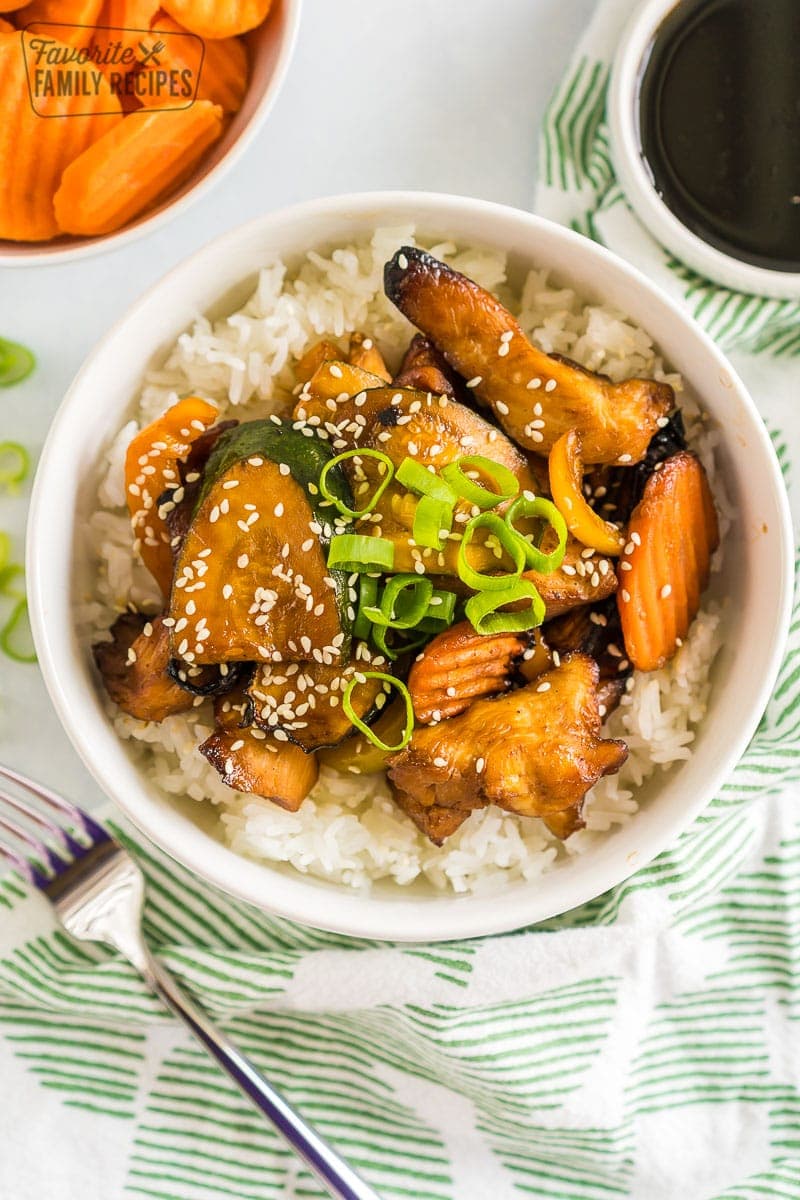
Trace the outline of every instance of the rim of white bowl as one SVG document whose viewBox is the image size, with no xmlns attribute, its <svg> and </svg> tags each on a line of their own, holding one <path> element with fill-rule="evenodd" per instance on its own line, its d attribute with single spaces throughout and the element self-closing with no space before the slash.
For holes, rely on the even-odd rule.
<svg viewBox="0 0 800 1200">
<path fill-rule="evenodd" d="M 0 241 L 0 268 L 53 266 L 116 251 L 141 237 L 156 231 L 177 217 L 214 187 L 241 158 L 265 123 L 282 89 L 295 51 L 301 19 L 303 0 L 281 0 L 286 10 L 286 23 L 275 65 L 262 97 L 238 136 L 216 165 L 185 191 L 165 203 L 153 214 L 110 234 L 47 248 L 48 243 L 35 243 L 37 250 L 16 249 L 13 253 L 3 250 Z"/>
<path fill-rule="evenodd" d="M 603 247 L 542 217 L 491 202 L 438 193 L 380 192 L 335 196 L 294 205 L 253 220 L 208 242 L 147 290 L 101 340 L 82 366 L 55 416 L 37 468 L 29 514 L 26 562 L 33 639 L 47 688 L 64 729 L 91 775 L 136 827 L 169 856 L 226 893 L 269 913 L 305 925 L 360 938 L 404 942 L 430 942 L 487 936 L 540 922 L 583 904 L 624 881 L 666 849 L 709 803 L 742 755 L 763 714 L 780 667 L 791 617 L 793 540 L 788 501 L 774 449 L 756 408 L 739 377 L 711 340 L 678 305 L 640 272 Z M 778 519 L 781 551 L 774 620 L 763 672 L 749 701 L 748 716 L 730 736 L 729 746 L 699 789 L 675 810 L 664 835 L 646 849 L 628 855 L 622 871 L 598 852 L 579 885 L 565 872 L 548 873 L 542 892 L 522 893 L 515 882 L 514 906 L 502 903 L 506 894 L 404 897 L 398 886 L 398 899 L 363 894 L 308 876 L 287 873 L 236 854 L 148 790 L 102 710 L 94 721 L 79 677 L 69 604 L 52 610 L 49 597 L 72 596 L 71 557 L 62 548 L 63 571 L 54 565 L 53 547 L 65 533 L 53 538 L 52 520 L 62 520 L 70 535 L 74 526 L 63 500 L 75 478 L 63 449 L 74 420 L 71 410 L 95 359 L 158 294 L 206 256 L 214 256 L 255 230 L 264 233 L 288 219 L 313 221 L 328 215 L 357 217 L 372 227 L 387 208 L 393 220 L 444 221 L 456 215 L 505 221 L 517 234 L 544 235 L 558 243 L 578 245 L 633 283 L 651 303 L 676 319 L 699 341 L 731 385 L 751 423 L 751 432 L 769 466 L 769 481 Z M 98 761 L 97 738 L 105 742 L 103 761 Z M 125 778 L 136 794 L 134 803 L 125 792 Z"/>
<path fill-rule="evenodd" d="M 608 114 L 612 160 L 624 192 L 637 217 L 663 246 L 681 260 L 705 276 L 733 290 L 781 299 L 800 299 L 800 273 L 779 271 L 745 262 L 707 243 L 683 224 L 666 205 L 656 190 L 641 150 L 638 109 L 640 81 L 648 50 L 660 25 L 681 0 L 646 0 L 634 13 L 623 33 L 614 58 L 608 94 Z"/>
</svg>

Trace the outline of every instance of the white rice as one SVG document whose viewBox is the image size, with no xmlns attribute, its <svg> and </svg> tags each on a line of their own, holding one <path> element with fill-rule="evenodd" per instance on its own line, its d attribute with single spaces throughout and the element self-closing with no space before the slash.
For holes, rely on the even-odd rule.
<svg viewBox="0 0 800 1200">
<path fill-rule="evenodd" d="M 298 813 L 288 813 L 265 800 L 231 791 L 196 749 L 213 728 L 209 703 L 157 724 L 138 721 L 108 706 L 119 735 L 129 741 L 143 772 L 167 795 L 215 805 L 220 833 L 237 852 L 361 889 L 382 878 L 404 886 L 421 879 L 439 891 L 493 890 L 512 880 L 535 878 L 561 856 L 590 851 L 597 838 L 629 820 L 637 809 L 636 790 L 654 774 L 690 757 L 696 727 L 705 715 L 710 692 L 709 670 L 720 643 L 720 606 L 707 601 L 678 654 L 663 671 L 634 675 L 620 706 L 606 724 L 606 735 L 625 739 L 630 756 L 618 774 L 600 780 L 587 799 L 587 827 L 562 844 L 537 820 L 514 817 L 493 807 L 474 813 L 441 849 L 432 845 L 394 804 L 383 776 L 343 776 L 327 768 Z M 80 609 L 79 620 L 88 642 L 105 632 L 123 606 L 157 604 L 153 581 L 133 555 L 131 530 L 124 505 L 123 468 L 126 447 L 136 431 L 187 392 L 199 393 L 244 419 L 265 415 L 285 403 L 293 383 L 291 363 L 324 334 L 336 338 L 358 328 L 373 336 L 391 367 L 395 367 L 413 331 L 382 293 L 383 266 L 401 244 L 414 244 L 414 228 L 377 229 L 370 242 L 321 254 L 313 251 L 291 270 L 277 259 L 263 266 L 253 295 L 240 311 L 212 323 L 202 316 L 177 342 L 163 366 L 148 374 L 134 415 L 112 444 L 98 493 L 98 509 L 88 522 L 91 548 L 98 565 L 94 594 Z M 681 395 L 681 406 L 691 442 L 709 472 L 724 532 L 730 521 L 730 505 L 714 470 L 715 430 L 708 428 L 695 400 L 683 392 L 680 378 L 667 373 L 647 334 L 614 309 L 585 302 L 570 289 L 553 286 L 544 271 L 530 271 L 516 298 L 508 285 L 504 254 L 443 244 L 425 246 L 494 292 L 516 313 L 528 336 L 545 351 L 557 351 L 618 380 L 635 374 L 669 381 Z"/>
</svg>

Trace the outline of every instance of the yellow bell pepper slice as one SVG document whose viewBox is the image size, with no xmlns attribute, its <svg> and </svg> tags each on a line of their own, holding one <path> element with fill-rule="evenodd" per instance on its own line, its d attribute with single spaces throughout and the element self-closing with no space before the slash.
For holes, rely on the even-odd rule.
<svg viewBox="0 0 800 1200">
<path fill-rule="evenodd" d="M 553 501 L 563 516 L 572 535 L 585 546 L 609 556 L 620 555 L 624 543 L 623 534 L 616 526 L 604 520 L 590 507 L 583 494 L 583 477 L 584 473 L 581 438 L 576 429 L 570 429 L 558 439 L 551 449 L 548 462 L 550 485 Z"/>
</svg>

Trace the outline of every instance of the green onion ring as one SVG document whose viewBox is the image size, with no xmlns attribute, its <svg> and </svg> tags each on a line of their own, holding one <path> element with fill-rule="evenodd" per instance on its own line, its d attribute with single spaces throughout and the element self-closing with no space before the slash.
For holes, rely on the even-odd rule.
<svg viewBox="0 0 800 1200">
<path fill-rule="evenodd" d="M 30 458 L 27 450 L 20 443 L 9 441 L 0 443 L 0 487 L 6 487 L 10 492 L 14 493 L 27 476 L 30 468 Z M 11 460 L 10 465 L 3 460 Z"/>
<path fill-rule="evenodd" d="M 15 648 L 12 641 L 19 625 L 23 622 L 27 623 L 27 600 L 23 596 L 15 605 L 7 621 L 0 631 L 0 649 L 12 660 L 19 663 L 34 663 L 38 660 L 34 651 L 21 651 Z"/>
<path fill-rule="evenodd" d="M 519 482 L 516 476 L 505 466 L 481 455 L 470 455 L 461 457 L 456 461 L 443 468 L 441 472 L 442 478 L 449 484 L 459 497 L 483 510 L 492 509 L 517 495 L 519 488 Z M 471 467 L 478 470 L 488 477 L 498 490 L 491 491 L 468 477 L 464 472 Z"/>
<path fill-rule="evenodd" d="M 394 464 L 388 456 L 380 451 L 369 448 L 358 448 L 342 452 L 326 462 L 319 477 L 318 484 L 320 492 L 325 499 L 334 504 L 340 513 L 351 518 L 362 518 L 374 509 L 394 475 Z M 327 479 L 329 471 L 345 461 L 356 457 L 361 458 L 372 458 L 385 465 L 386 469 L 385 476 L 381 481 L 366 506 L 360 510 L 351 509 L 328 488 Z"/>
<path fill-rule="evenodd" d="M 454 512 L 452 504 L 424 494 L 418 502 L 413 521 L 412 537 L 416 545 L 442 551 L 444 544 L 441 535 L 449 534 L 452 528 Z"/>
<path fill-rule="evenodd" d="M 7 387 L 20 382 L 27 378 L 35 368 L 36 360 L 32 352 L 20 343 L 0 338 L 0 387 Z"/>
<path fill-rule="evenodd" d="M 375 625 L 401 630 L 414 628 L 426 614 L 434 591 L 432 581 L 417 574 L 398 574 L 390 579 L 384 587 L 379 606 L 364 607 L 364 615 Z M 398 607 L 403 600 L 403 611 Z"/>
<path fill-rule="evenodd" d="M 545 603 L 534 585 L 526 580 L 519 579 L 501 591 L 484 591 L 470 598 L 465 605 L 465 615 L 477 633 L 484 635 L 511 632 L 520 632 L 541 626 L 546 610 Z M 516 612 L 506 612 L 498 611 L 508 604 L 526 598 L 531 600 L 530 607 Z"/>
<path fill-rule="evenodd" d="M 333 537 L 330 542 L 327 562 L 328 568 L 336 568 L 350 572 L 373 572 L 377 569 L 390 571 L 394 564 L 394 544 L 387 539 L 365 535 L 351 534 L 340 534 Z"/>
<path fill-rule="evenodd" d="M 548 499 L 541 497 L 529 498 L 523 495 L 515 500 L 505 514 L 505 522 L 510 530 L 521 539 L 525 547 L 527 567 L 533 569 L 542 574 L 547 574 L 559 568 L 564 558 L 568 533 L 566 522 L 556 506 Z M 520 517 L 537 518 L 547 521 L 558 537 L 558 546 L 549 554 L 545 554 L 534 545 L 529 538 L 516 529 L 514 521 Z"/>
<path fill-rule="evenodd" d="M 513 530 L 509 529 L 502 517 L 495 513 L 483 512 L 469 521 L 465 528 L 463 536 L 459 545 L 457 567 L 459 576 L 466 585 L 477 591 L 497 591 L 503 589 L 513 580 L 520 576 L 526 565 L 527 557 L 524 539 Z M 514 562 L 515 571 L 499 574 L 487 575 L 477 571 L 467 561 L 467 548 L 474 532 L 477 528 L 487 528 L 493 533 Z"/>
<path fill-rule="evenodd" d="M 414 727 L 414 712 L 410 694 L 404 683 L 393 676 L 378 672 L 362 672 L 363 678 L 383 681 L 396 689 L 403 698 L 406 711 L 406 720 L 401 741 L 398 745 L 392 746 L 385 743 L 356 714 L 351 701 L 352 692 L 360 681 L 352 679 L 343 693 L 342 702 L 343 711 L 356 729 L 381 751 L 387 753 L 393 753 L 403 750 L 411 740 Z"/>
<path fill-rule="evenodd" d="M 369 637 L 372 625 L 364 611 L 365 608 L 375 604 L 377 600 L 378 584 L 377 578 L 368 574 L 361 574 L 359 578 L 359 598 L 356 618 L 353 628 L 353 637 L 358 640 L 366 641 Z"/>
<path fill-rule="evenodd" d="M 407 457 L 402 462 L 396 472 L 395 480 L 408 490 L 423 496 L 427 496 L 453 506 L 457 498 L 456 494 L 441 476 L 429 470 L 415 459 Z"/>
</svg>

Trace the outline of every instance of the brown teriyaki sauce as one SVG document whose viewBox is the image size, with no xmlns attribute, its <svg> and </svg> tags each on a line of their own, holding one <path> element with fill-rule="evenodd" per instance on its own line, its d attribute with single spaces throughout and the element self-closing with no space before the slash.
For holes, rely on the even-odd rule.
<svg viewBox="0 0 800 1200">
<path fill-rule="evenodd" d="M 660 26 L 644 63 L 640 84 L 638 111 L 641 151 L 658 193 L 676 217 L 705 242 L 744 262 L 781 271 L 800 271 L 800 0 L 681 0 Z"/>
</svg>

